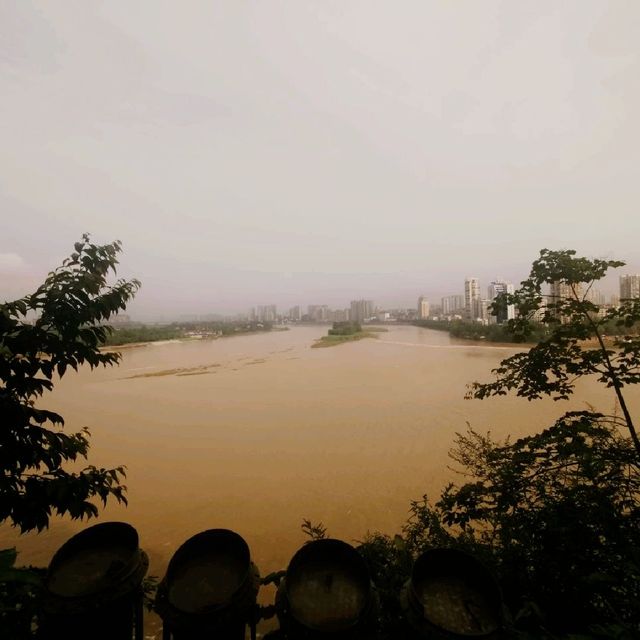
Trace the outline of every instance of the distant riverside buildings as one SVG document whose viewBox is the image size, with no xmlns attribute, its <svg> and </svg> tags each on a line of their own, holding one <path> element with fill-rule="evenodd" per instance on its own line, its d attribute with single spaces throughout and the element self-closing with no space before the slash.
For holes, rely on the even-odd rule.
<svg viewBox="0 0 640 640">
<path fill-rule="evenodd" d="M 424 296 L 420 296 L 418 300 L 417 313 L 418 319 L 428 319 L 430 312 L 430 307 L 428 299 Z"/>
<path fill-rule="evenodd" d="M 591 287 L 587 292 L 585 296 L 587 300 L 600 307 L 606 304 L 606 299 L 604 294 L 598 289 Z"/>
<path fill-rule="evenodd" d="M 501 280 L 496 280 L 491 282 L 488 288 L 488 299 L 489 303 L 493 303 L 499 294 L 514 294 L 514 286 L 512 283 Z M 511 304 L 506 306 L 507 307 L 492 316 L 497 324 L 501 324 L 515 318 L 515 306 Z"/>
<path fill-rule="evenodd" d="M 563 299 L 574 298 L 574 296 L 582 297 L 583 292 L 583 288 L 581 283 L 574 284 L 572 285 L 564 281 L 558 281 L 550 283 L 550 292 L 549 297 L 551 302 Z"/>
<path fill-rule="evenodd" d="M 300 305 L 293 306 L 276 321 L 291 322 L 311 322 L 320 323 L 345 322 L 350 320 L 350 309 L 331 309 L 329 305 L 323 304 L 312 304 L 307 306 L 307 310 L 304 314 Z M 254 311 L 253 319 L 255 320 L 256 312 Z"/>
<path fill-rule="evenodd" d="M 278 315 L 276 305 L 263 305 L 252 308 L 247 316 L 254 322 L 286 323 L 311 322 L 321 323 L 342 322 L 364 322 L 377 320 L 381 322 L 411 322 L 417 319 L 450 320 L 462 319 L 483 325 L 504 323 L 516 318 L 517 311 L 513 303 L 493 312 L 492 304 L 500 294 L 513 294 L 515 290 L 514 284 L 501 278 L 492 280 L 486 290 L 486 298 L 481 292 L 480 278 L 468 276 L 464 281 L 464 294 L 442 296 L 439 303 L 432 304 L 426 295 L 418 296 L 417 305 L 410 308 L 377 308 L 371 299 L 352 300 L 348 309 L 332 309 L 328 304 L 311 304 L 306 307 L 306 314 L 299 304 Z M 545 313 L 553 303 L 565 298 L 584 297 L 600 308 L 599 315 L 603 316 L 608 308 L 619 306 L 619 299 L 617 295 L 606 297 L 603 292 L 593 287 L 587 287 L 585 283 L 579 283 L 572 286 L 564 281 L 550 283 L 548 292 L 544 297 L 543 306 L 532 319 L 536 321 L 542 321 Z M 627 274 L 620 277 L 620 298 L 640 298 L 640 274 Z M 118 321 L 126 322 L 128 317 L 122 316 Z"/>
<path fill-rule="evenodd" d="M 471 320 L 475 320 L 480 317 L 482 312 L 479 279 L 474 277 L 469 277 L 465 279 L 464 286 L 465 314 L 466 319 Z"/>
<path fill-rule="evenodd" d="M 491 281 L 486 290 L 486 298 L 481 291 L 480 278 L 468 276 L 464 281 L 464 293 L 442 297 L 439 303 L 431 304 L 426 295 L 419 295 L 416 306 L 406 309 L 392 309 L 376 308 L 373 301 L 368 299 L 352 300 L 348 309 L 332 309 L 328 304 L 311 304 L 306 307 L 306 314 L 299 304 L 278 316 L 276 305 L 265 305 L 252 308 L 248 318 L 255 322 L 315 322 L 320 323 L 343 322 L 364 322 L 377 320 L 383 322 L 411 322 L 417 319 L 450 320 L 462 319 L 486 325 L 494 323 L 503 324 L 516 317 L 517 309 L 511 304 L 494 312 L 490 307 L 500 294 L 513 294 L 515 290 L 513 283 L 500 278 Z M 550 283 L 548 293 L 544 296 L 543 307 L 535 315 L 534 320 L 542 321 L 545 311 L 557 301 L 565 298 L 584 297 L 600 308 L 599 314 L 604 314 L 608 308 L 619 305 L 618 295 L 612 295 L 609 300 L 603 292 L 593 287 L 588 288 L 584 282 L 572 286 L 564 281 Z M 640 274 L 626 274 L 620 277 L 620 298 L 640 298 Z M 126 315 L 119 320 L 126 323 Z"/>
<path fill-rule="evenodd" d="M 563 299 L 567 299 L 582 298 L 583 294 L 583 287 L 582 283 L 578 283 L 570 284 L 564 281 L 556 281 L 551 283 L 550 284 L 550 290 L 548 298 L 548 305 L 556 304 Z M 570 318 L 566 316 L 562 316 L 561 321 L 562 324 L 566 324 L 570 322 Z M 559 316 L 558 312 L 554 310 L 554 315 Z"/>
<path fill-rule="evenodd" d="M 288 315 L 290 320 L 294 322 L 298 322 L 300 321 L 302 316 L 300 306 L 296 305 L 289 310 L 289 314 Z"/>
<path fill-rule="evenodd" d="M 449 316 L 459 314 L 465 310 L 465 299 L 464 295 L 452 295 L 441 298 L 441 311 L 444 316 Z"/>
<path fill-rule="evenodd" d="M 250 315 L 250 319 L 259 322 L 276 322 L 277 318 L 277 309 L 276 305 L 261 305 L 263 306 L 258 306 L 254 309 L 252 309 Z"/>
<path fill-rule="evenodd" d="M 341 310 L 335 310 L 331 312 L 330 317 L 331 320 L 337 322 L 346 322 L 350 320 L 350 309 L 343 309 Z M 332 318 L 331 316 L 332 313 Z"/>
<path fill-rule="evenodd" d="M 620 300 L 640 298 L 640 274 L 626 274 L 619 277 Z"/>
<path fill-rule="evenodd" d="M 308 305 L 307 310 L 307 314 L 310 320 L 316 322 L 328 322 L 330 318 L 329 317 L 329 309 L 328 305 Z"/>
<path fill-rule="evenodd" d="M 374 316 L 374 305 L 372 300 L 360 299 L 362 300 L 352 300 L 350 306 L 350 320 L 353 322 L 362 322 Z"/>
<path fill-rule="evenodd" d="M 491 321 L 495 322 L 495 318 L 491 316 L 490 311 L 491 301 L 486 298 L 482 298 L 476 302 L 476 312 L 475 321 L 481 323 L 485 325 L 489 324 Z"/>
</svg>

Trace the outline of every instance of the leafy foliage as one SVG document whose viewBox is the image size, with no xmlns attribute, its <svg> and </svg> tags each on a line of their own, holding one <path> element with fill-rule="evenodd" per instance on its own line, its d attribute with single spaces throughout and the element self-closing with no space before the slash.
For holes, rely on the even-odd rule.
<svg viewBox="0 0 640 640">
<path fill-rule="evenodd" d="M 310 542 L 327 538 L 327 530 L 325 526 L 320 522 L 314 525 L 309 519 L 303 519 L 301 527 L 302 532 L 309 538 L 308 542 Z"/>
<path fill-rule="evenodd" d="M 560 418 L 553 426 L 537 434 L 511 442 L 497 442 L 471 429 L 458 435 L 450 457 L 458 463 L 466 482 L 448 485 L 434 504 L 425 497 L 411 504 L 411 515 L 401 534 L 393 537 L 377 533 L 368 535 L 359 549 L 370 566 L 383 605 L 381 622 L 382 638 L 392 638 L 404 616 L 396 598 L 410 574 L 413 559 L 430 548 L 457 548 L 470 553 L 495 570 L 513 618 L 509 623 L 513 631 L 539 637 L 555 637 L 578 633 L 585 637 L 631 637 L 640 631 L 640 482 L 633 444 L 605 418 L 595 421 L 590 412 L 576 412 Z"/>
<path fill-rule="evenodd" d="M 52 513 L 80 518 L 98 515 L 97 507 L 91 500 L 97 496 L 104 505 L 110 496 L 126 504 L 125 487 L 120 483 L 125 474 L 124 468 L 106 469 L 89 466 L 78 472 L 65 471 L 64 464 L 88 457 L 89 432 L 86 428 L 76 433 L 66 434 L 60 429 L 64 424 L 63 418 L 56 413 L 36 406 L 36 401 L 54 386 L 54 377 L 62 378 L 70 367 L 76 370 L 86 362 L 92 368 L 116 364 L 121 356 L 117 353 L 99 351 L 111 329 L 103 324 L 114 314 L 125 308 L 141 284 L 136 280 L 119 280 L 112 286 L 107 285 L 107 277 L 115 268 L 121 245 L 119 241 L 104 245 L 91 244 L 88 234 L 73 246 L 75 250 L 56 270 L 49 273 L 43 284 L 32 294 L 18 300 L 0 305 L 0 414 L 3 418 L 0 433 L 0 522 L 9 521 L 23 532 L 47 527 Z M 26 319 L 34 314 L 33 323 Z"/>
<path fill-rule="evenodd" d="M 625 265 L 621 261 L 590 259 L 575 256 L 574 250 L 551 251 L 544 248 L 533 265 L 529 277 L 514 294 L 501 294 L 495 304 L 497 307 L 512 303 L 517 308 L 517 317 L 508 323 L 508 330 L 513 336 L 524 340 L 530 336 L 535 327 L 534 319 L 539 317 L 548 330 L 548 335 L 527 352 L 518 353 L 502 361 L 499 367 L 494 370 L 495 380 L 489 383 L 473 382 L 467 396 L 480 399 L 513 391 L 518 395 L 531 400 L 547 395 L 557 400 L 567 399 L 573 391 L 576 380 L 584 376 L 593 376 L 607 387 L 613 389 L 623 414 L 621 422 L 628 429 L 640 460 L 640 440 L 622 392 L 626 385 L 640 383 L 640 337 L 630 331 L 615 337 L 611 345 L 605 343 L 606 327 L 614 324 L 619 328 L 634 329 L 640 320 L 640 299 L 621 300 L 619 307 L 603 309 L 588 299 L 588 294 L 594 283 L 601 279 L 609 269 Z M 567 295 L 545 295 L 542 290 L 545 285 L 560 285 Z"/>
<path fill-rule="evenodd" d="M 398 629 L 404 626 L 404 614 L 400 602 L 399 595 L 410 576 L 413 563 L 413 549 L 401 535 L 390 536 L 379 533 L 368 533 L 358 545 L 357 549 L 367 563 L 380 601 L 379 616 L 379 640 L 399 637 Z"/>
<path fill-rule="evenodd" d="M 611 270 L 624 265 L 621 261 L 579 258 L 573 250 L 552 251 L 544 249 L 532 266 L 530 274 L 514 294 L 502 294 L 495 303 L 495 307 L 514 304 L 518 316 L 507 325 L 515 339 L 528 340 L 539 321 L 547 328 L 547 335 L 528 351 L 506 358 L 495 371 L 494 382 L 471 384 L 468 396 L 480 399 L 513 391 L 530 400 L 548 396 L 560 401 L 569 398 L 579 377 L 590 376 L 612 390 L 622 414 L 605 415 L 592 411 L 565 413 L 551 428 L 512 444 L 499 445 L 473 431 L 458 439 L 454 457 L 475 480 L 446 490 L 436 506 L 444 522 L 479 541 L 483 547 L 493 549 L 508 591 L 537 604 L 551 626 L 560 629 L 582 626 L 636 624 L 640 617 L 637 601 L 640 595 L 640 505 L 640 442 L 623 392 L 624 386 L 640 383 L 640 339 L 636 334 L 640 315 L 640 299 L 621 300 L 619 307 L 602 308 L 589 298 L 590 289 Z M 631 438 L 622 437 L 625 429 Z"/>
<path fill-rule="evenodd" d="M 451 455 L 466 480 L 446 487 L 434 504 L 424 499 L 411 504 L 411 516 L 399 538 L 375 534 L 366 539 L 362 548 L 380 582 L 383 601 L 392 602 L 394 592 L 410 576 L 406 560 L 431 547 L 456 547 L 470 552 L 496 570 L 513 617 L 511 627 L 527 637 L 633 638 L 640 634 L 640 442 L 622 391 L 627 385 L 640 383 L 640 300 L 622 300 L 619 307 L 603 309 L 589 299 L 590 288 L 612 268 L 622 267 L 623 262 L 581 258 L 572 251 L 542 251 L 532 266 L 530 276 L 514 294 L 499 296 L 493 306 L 515 304 L 519 314 L 506 326 L 512 341 L 539 341 L 535 346 L 502 361 L 492 383 L 472 383 L 467 397 L 480 399 L 514 392 L 530 400 L 550 396 L 557 400 L 569 398 L 579 377 L 590 376 L 614 391 L 621 414 L 605 415 L 594 410 L 564 413 L 550 428 L 514 442 L 497 442 L 471 429 L 458 435 Z M 384 622 L 384 638 L 393 638 L 393 626 L 402 618 L 401 610 Z"/>
<path fill-rule="evenodd" d="M 640 566 L 638 562 L 640 547 L 640 476 L 633 444 L 606 417 L 587 412 L 568 413 L 541 433 L 511 443 L 496 443 L 472 430 L 458 437 L 452 456 L 470 475 L 470 480 L 461 486 L 447 486 L 436 506 L 440 520 L 456 534 L 492 554 L 507 594 L 518 594 L 518 600 L 511 603 L 517 611 L 528 601 L 536 603 L 546 616 L 546 623 L 557 629 L 571 629 L 571 625 L 640 620 Z"/>
</svg>

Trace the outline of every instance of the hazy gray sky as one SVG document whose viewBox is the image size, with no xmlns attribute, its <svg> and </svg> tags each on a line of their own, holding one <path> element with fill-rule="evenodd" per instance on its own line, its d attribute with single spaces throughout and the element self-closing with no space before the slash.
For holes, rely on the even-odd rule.
<svg viewBox="0 0 640 640">
<path fill-rule="evenodd" d="M 352 297 L 368 296 L 385 305 L 413 305 L 419 294 L 459 293 L 465 275 L 480 276 L 483 288 L 494 275 L 520 281 L 540 248 L 572 247 L 586 254 L 627 259 L 630 271 L 640 271 L 640 1 L 545 1 L 269 1 L 135 2 L 0 0 L 0 298 L 23 294 L 68 253 L 83 231 L 91 232 L 95 241 L 123 240 L 122 272 L 144 281 L 131 314 L 232 311 L 264 303 L 346 305 Z"/>
</svg>

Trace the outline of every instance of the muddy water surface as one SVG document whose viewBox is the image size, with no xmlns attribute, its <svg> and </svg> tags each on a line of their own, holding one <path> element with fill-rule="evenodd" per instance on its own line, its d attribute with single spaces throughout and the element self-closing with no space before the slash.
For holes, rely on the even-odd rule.
<svg viewBox="0 0 640 640">
<path fill-rule="evenodd" d="M 304 539 L 300 531 L 302 517 L 325 523 L 331 535 L 353 542 L 368 530 L 397 531 L 407 516 L 409 501 L 426 493 L 434 495 L 451 476 L 446 455 L 456 431 L 464 430 L 466 422 L 497 436 L 522 435 L 545 426 L 568 407 L 584 408 L 586 401 L 604 410 L 613 407 L 611 393 L 588 381 L 580 385 L 572 404 L 504 398 L 481 401 L 464 401 L 465 385 L 472 380 L 488 380 L 490 369 L 515 349 L 455 342 L 444 333 L 400 325 L 374 338 L 326 349 L 310 349 L 312 342 L 326 332 L 326 327 L 300 327 L 285 331 L 206 341 L 160 343 L 124 350 L 120 367 L 67 374 L 43 405 L 64 415 L 68 431 L 88 426 L 92 433 L 91 463 L 100 466 L 127 465 L 129 508 L 109 505 L 99 520 L 125 520 L 137 528 L 151 561 L 150 574 L 162 575 L 173 552 L 188 537 L 206 528 L 229 527 L 244 536 L 263 575 L 284 567 Z M 48 532 L 18 537 L 10 527 L 0 528 L 0 548 L 17 543 L 24 563 L 47 564 L 55 550 L 74 532 L 88 525 L 56 519 Z M 636 414 L 640 405 L 637 391 L 630 399 Z"/>
</svg>

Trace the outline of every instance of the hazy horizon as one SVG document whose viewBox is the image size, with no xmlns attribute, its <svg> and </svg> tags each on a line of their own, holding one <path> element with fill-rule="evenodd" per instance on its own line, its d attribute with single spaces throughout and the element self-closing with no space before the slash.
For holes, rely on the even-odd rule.
<svg viewBox="0 0 640 640">
<path fill-rule="evenodd" d="M 66 256 L 84 231 L 99 243 L 122 239 L 121 276 L 139 278 L 144 285 L 127 312 L 134 318 L 240 312 L 259 304 L 347 306 L 352 298 L 371 298 L 384 307 L 412 307 L 423 293 L 436 303 L 442 295 L 461 294 L 465 276 L 479 276 L 483 293 L 492 278 L 522 281 L 541 248 L 573 248 L 583 255 L 621 259 L 629 263 L 600 288 L 615 294 L 618 273 L 640 273 L 640 216 L 635 212 L 640 193 L 640 68 L 640 4 L 632 1 L 514 2 L 297 2 L 219 2 L 153 3 L 21 2 L 0 4 L 0 128 L 3 140 L 0 170 L 0 300 L 27 293 Z"/>
</svg>

